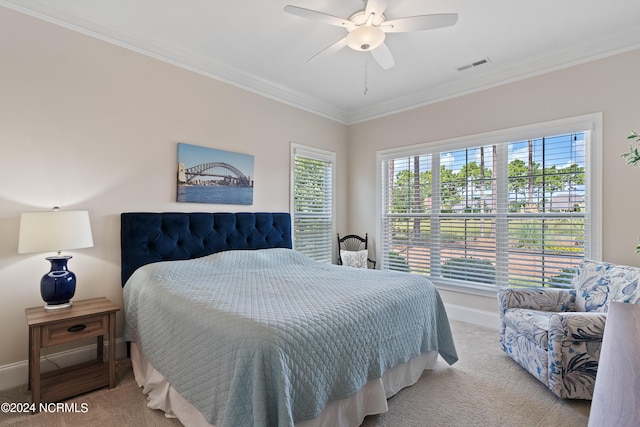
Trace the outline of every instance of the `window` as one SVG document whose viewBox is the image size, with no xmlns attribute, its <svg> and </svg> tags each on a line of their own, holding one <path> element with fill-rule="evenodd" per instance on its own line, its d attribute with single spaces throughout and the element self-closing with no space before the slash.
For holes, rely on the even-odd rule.
<svg viewBox="0 0 640 427">
<path fill-rule="evenodd" d="M 594 114 L 530 126 L 400 149 L 378 151 L 380 179 L 380 231 L 383 268 L 426 275 L 439 285 L 488 289 L 507 286 L 535 286 L 568 287 L 578 263 L 584 259 L 600 259 L 600 157 L 601 114 Z"/>
<path fill-rule="evenodd" d="M 334 219 L 334 185 L 335 153 L 292 144 L 291 152 L 292 166 L 292 187 L 291 191 L 293 227 L 293 248 L 318 261 L 331 263 L 333 258 L 333 238 L 335 234 Z"/>
</svg>

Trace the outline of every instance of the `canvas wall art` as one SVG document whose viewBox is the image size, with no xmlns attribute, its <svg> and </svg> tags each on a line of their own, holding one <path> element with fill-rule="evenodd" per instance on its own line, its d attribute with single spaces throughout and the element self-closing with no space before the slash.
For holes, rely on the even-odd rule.
<svg viewBox="0 0 640 427">
<path fill-rule="evenodd" d="M 242 205 L 253 205 L 253 182 L 254 156 L 183 143 L 178 143 L 177 201 L 191 203 L 233 204 Z"/>
</svg>

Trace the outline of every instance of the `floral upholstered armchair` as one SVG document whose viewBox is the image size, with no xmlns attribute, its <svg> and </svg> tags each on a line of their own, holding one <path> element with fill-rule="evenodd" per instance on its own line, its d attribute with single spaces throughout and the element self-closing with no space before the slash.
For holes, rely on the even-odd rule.
<svg viewBox="0 0 640 427">
<path fill-rule="evenodd" d="M 560 398 L 581 399 L 592 399 L 602 340 L 609 303 L 615 301 L 630 303 L 640 303 L 640 268 L 621 266 L 603 262 L 584 261 L 578 267 L 570 289 L 548 288 L 511 288 L 500 290 L 498 296 L 500 317 L 499 342 L 502 349 L 513 359 L 544 384 Z"/>
</svg>

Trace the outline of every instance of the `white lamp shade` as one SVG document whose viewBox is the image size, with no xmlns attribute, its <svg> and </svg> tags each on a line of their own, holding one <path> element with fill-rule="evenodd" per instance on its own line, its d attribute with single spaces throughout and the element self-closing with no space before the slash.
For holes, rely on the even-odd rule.
<svg viewBox="0 0 640 427">
<path fill-rule="evenodd" d="M 358 51 L 367 51 L 372 50 L 380 46 L 385 41 L 385 33 L 378 27 L 363 25 L 351 31 L 347 36 L 346 40 L 349 47 Z"/>
<path fill-rule="evenodd" d="M 84 211 L 47 211 L 41 212 L 22 213 L 20 223 L 19 242 L 18 253 L 48 252 L 91 247 L 93 246 L 92 236 L 88 212 Z"/>
</svg>

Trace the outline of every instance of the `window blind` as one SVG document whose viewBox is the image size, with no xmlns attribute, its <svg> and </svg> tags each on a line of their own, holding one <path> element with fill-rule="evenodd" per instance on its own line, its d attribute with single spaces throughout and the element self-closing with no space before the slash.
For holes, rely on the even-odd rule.
<svg viewBox="0 0 640 427">
<path fill-rule="evenodd" d="M 380 157 L 381 225 L 383 268 L 426 275 L 442 283 L 474 287 L 533 286 L 569 287 L 578 262 L 590 256 L 592 247 L 589 197 L 594 190 L 589 183 L 590 166 L 588 152 L 591 135 L 590 128 L 581 131 L 482 145 L 471 139 L 451 150 L 444 144 L 404 149 L 396 156 L 392 149 Z"/>
<path fill-rule="evenodd" d="M 293 184 L 292 189 L 293 211 L 293 244 L 295 249 L 318 261 L 332 263 L 334 224 L 334 173 L 335 154 L 326 151 L 316 150 L 295 146 L 293 150 Z"/>
</svg>

